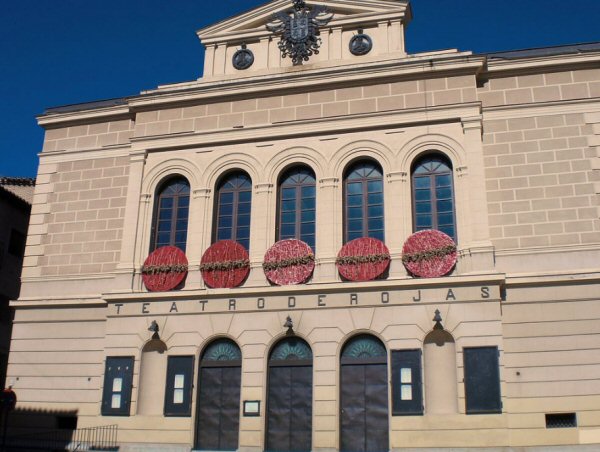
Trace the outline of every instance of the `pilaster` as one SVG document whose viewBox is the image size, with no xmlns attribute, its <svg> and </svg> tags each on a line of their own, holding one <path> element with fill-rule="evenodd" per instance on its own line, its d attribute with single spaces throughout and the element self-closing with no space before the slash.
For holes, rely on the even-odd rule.
<svg viewBox="0 0 600 452">
<path fill-rule="evenodd" d="M 322 282 L 331 282 L 338 281 L 339 278 L 335 264 L 335 260 L 342 243 L 342 221 L 340 217 L 342 211 L 339 209 L 340 191 L 340 179 L 333 177 L 318 180 L 317 209 L 317 220 L 318 228 L 316 232 L 316 256 L 317 266 L 315 272 L 315 281 Z"/>
</svg>

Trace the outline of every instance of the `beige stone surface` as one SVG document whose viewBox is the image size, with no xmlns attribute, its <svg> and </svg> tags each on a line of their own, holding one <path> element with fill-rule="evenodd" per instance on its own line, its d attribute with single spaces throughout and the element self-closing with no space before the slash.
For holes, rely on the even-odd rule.
<svg viewBox="0 0 600 452">
<path fill-rule="evenodd" d="M 142 449 L 153 442 L 190 448 L 195 436 L 197 387 L 193 390 L 191 418 L 171 418 L 161 415 L 166 356 L 195 355 L 195 380 L 202 349 L 217 337 L 234 339 L 243 353 L 241 399 L 262 401 L 261 417 L 240 419 L 240 451 L 257 452 L 264 449 L 268 351 L 286 334 L 282 326 L 290 314 L 297 334 L 308 342 L 313 352 L 313 450 L 332 451 L 340 447 L 340 353 L 345 342 L 359 332 L 375 335 L 391 350 L 423 350 L 424 416 L 390 416 L 390 448 L 561 446 L 600 443 L 599 323 L 600 319 L 600 74 L 597 53 L 502 61 L 453 50 L 406 56 L 402 31 L 408 20 L 405 2 L 326 2 L 338 15 L 324 32 L 322 52 L 305 65 L 293 67 L 263 30 L 265 19 L 289 3 L 278 0 L 198 32 L 207 48 L 204 77 L 198 81 L 159 87 L 118 107 L 39 117 L 46 133 L 33 203 L 21 299 L 13 303 L 17 311 L 8 374 L 25 409 L 77 409 L 80 427 L 119 424 L 119 440 Z M 457 266 L 447 278 L 419 279 L 410 276 L 402 264 L 402 244 L 413 233 L 411 169 L 418 157 L 432 151 L 445 155 L 452 164 L 459 253 Z M 339 277 L 334 261 L 343 243 L 343 172 L 358 159 L 376 160 L 384 172 L 385 240 L 393 260 L 385 280 L 350 284 Z M 317 232 L 315 273 L 308 284 L 284 288 L 269 285 L 262 270 L 263 255 L 276 240 L 279 175 L 296 163 L 312 167 L 317 181 Z M 253 182 L 249 278 L 239 289 L 207 289 L 199 273 L 199 259 L 212 242 L 216 185 L 223 174 L 237 169 L 247 172 Z M 183 290 L 159 294 L 146 292 L 139 273 L 148 253 L 157 189 L 173 174 L 187 178 L 191 189 L 187 250 L 189 273 Z M 495 346 L 499 351 L 503 412 L 491 415 L 466 415 L 463 356 L 464 347 Z M 110 356 L 135 356 L 131 417 L 100 417 L 105 358 Z M 346 44 L 359 25 L 374 38 L 374 52 L 364 57 L 351 56 Z M 231 57 L 244 39 L 255 54 L 255 65 L 244 74 L 230 67 Z M 545 413 L 577 413 L 578 428 L 546 429 Z M 441 347 L 427 340 L 438 308 L 450 339 Z M 155 320 L 168 350 L 162 355 L 144 349 L 150 338 L 148 327 Z"/>
</svg>

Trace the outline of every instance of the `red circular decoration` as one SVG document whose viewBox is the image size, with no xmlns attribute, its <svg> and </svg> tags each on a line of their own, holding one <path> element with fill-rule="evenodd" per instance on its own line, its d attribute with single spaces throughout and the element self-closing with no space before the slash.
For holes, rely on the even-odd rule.
<svg viewBox="0 0 600 452">
<path fill-rule="evenodd" d="M 390 259 L 389 251 L 385 244 L 379 240 L 371 238 L 358 238 L 344 245 L 338 254 L 336 263 L 339 273 L 346 279 L 352 281 L 370 281 L 379 277 L 385 272 L 389 265 Z"/>
<path fill-rule="evenodd" d="M 179 286 L 186 278 L 188 271 L 188 261 L 183 251 L 177 247 L 171 246 L 166 246 L 157 249 L 150 254 L 146 260 L 142 269 L 142 279 L 147 289 L 152 292 L 163 292 L 172 290 Z"/>
<path fill-rule="evenodd" d="M 201 260 L 201 270 L 202 276 L 207 285 L 212 288 L 232 288 L 240 286 L 248 276 L 250 270 L 249 257 L 248 253 L 242 245 L 236 242 L 229 240 L 225 240 L 214 244 L 206 250 Z"/>
<path fill-rule="evenodd" d="M 444 276 L 450 273 L 456 264 L 457 258 L 456 244 L 451 237 L 437 230 L 425 230 L 416 233 L 409 237 L 405 243 L 403 249 L 403 262 L 407 270 L 413 275 L 426 278 L 432 278 Z"/>
<path fill-rule="evenodd" d="M 309 245 L 299 240 L 291 239 L 276 242 L 266 253 L 264 259 L 263 268 L 268 279 L 273 283 L 281 286 L 299 284 L 306 282 L 310 278 L 315 266 L 314 255 Z"/>
</svg>

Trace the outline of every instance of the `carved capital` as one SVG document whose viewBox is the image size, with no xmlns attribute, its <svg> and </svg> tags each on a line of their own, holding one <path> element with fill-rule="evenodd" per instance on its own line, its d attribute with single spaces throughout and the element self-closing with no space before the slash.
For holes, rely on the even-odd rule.
<svg viewBox="0 0 600 452">
<path fill-rule="evenodd" d="M 392 172 L 387 174 L 387 177 L 388 183 L 401 182 L 407 182 L 408 180 L 408 173 L 404 171 L 400 171 L 396 172 Z"/>
<path fill-rule="evenodd" d="M 193 195 L 194 199 L 203 198 L 209 198 L 211 194 L 212 190 L 209 188 L 201 188 L 193 191 Z"/>
<path fill-rule="evenodd" d="M 272 183 L 260 183 L 255 185 L 255 193 L 258 194 L 271 193 L 274 186 Z"/>
<path fill-rule="evenodd" d="M 337 188 L 339 184 L 339 179 L 334 177 L 330 178 L 324 178 L 320 180 L 319 181 L 320 188 Z"/>
</svg>

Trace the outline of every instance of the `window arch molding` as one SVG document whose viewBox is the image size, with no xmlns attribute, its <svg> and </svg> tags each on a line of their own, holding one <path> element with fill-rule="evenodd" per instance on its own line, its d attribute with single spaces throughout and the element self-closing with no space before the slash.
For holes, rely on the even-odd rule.
<svg viewBox="0 0 600 452">
<path fill-rule="evenodd" d="M 162 184 L 168 179 L 179 176 L 185 178 L 190 185 L 191 193 L 199 187 L 199 181 L 196 175 L 201 174 L 201 170 L 191 161 L 183 159 L 173 159 L 168 161 L 162 162 L 149 170 L 142 183 L 142 194 L 153 199 Z"/>
<path fill-rule="evenodd" d="M 240 356 L 243 356 L 241 347 L 239 343 L 233 338 L 229 336 L 225 335 L 217 335 L 206 339 L 200 347 L 199 347 L 197 355 L 200 362 L 204 361 L 208 361 L 206 354 L 212 349 L 210 348 L 221 343 L 229 343 L 236 346 Z"/>
<path fill-rule="evenodd" d="M 398 155 L 397 166 L 400 171 L 410 174 L 413 164 L 427 153 L 437 153 L 446 157 L 450 162 L 454 171 L 460 170 L 466 166 L 466 153 L 462 145 L 453 139 L 444 135 L 430 135 L 417 137 L 405 144 L 401 149 Z"/>
<path fill-rule="evenodd" d="M 346 334 L 338 340 L 337 350 L 336 355 L 337 361 L 339 364 L 343 352 L 347 345 L 354 339 L 362 336 L 366 337 L 371 336 L 376 339 L 382 344 L 386 351 L 386 356 L 390 355 L 389 354 L 390 348 L 385 337 L 379 332 L 373 330 L 367 329 L 357 329 L 350 332 Z"/>
<path fill-rule="evenodd" d="M 278 183 L 284 173 L 294 166 L 308 166 L 313 172 L 317 180 L 325 177 L 326 169 L 323 164 L 326 160 L 325 155 L 309 147 L 291 147 L 276 153 L 265 167 L 266 180 L 274 183 Z"/>
<path fill-rule="evenodd" d="M 264 352 L 264 361 L 265 369 L 267 369 L 271 353 L 275 348 L 279 344 L 286 340 L 285 339 L 291 337 L 283 333 L 276 335 L 269 340 L 265 345 Z M 305 336 L 301 331 L 297 331 L 294 327 L 294 337 L 295 337 L 306 343 L 314 355 L 315 349 L 315 344 L 312 343 L 307 336 Z"/>
<path fill-rule="evenodd" d="M 223 156 L 212 161 L 202 173 L 203 175 L 201 182 L 204 187 L 214 191 L 219 183 L 230 173 L 237 170 L 247 173 L 254 185 L 263 180 L 264 167 L 258 160 L 252 156 L 244 153 L 235 152 Z"/>
<path fill-rule="evenodd" d="M 389 148 L 381 143 L 369 140 L 360 140 L 349 144 L 337 150 L 331 159 L 331 173 L 341 181 L 347 168 L 356 161 L 362 159 L 369 159 L 377 162 L 382 169 L 384 175 L 392 173 L 393 164 L 395 157 L 393 151 Z"/>
</svg>

